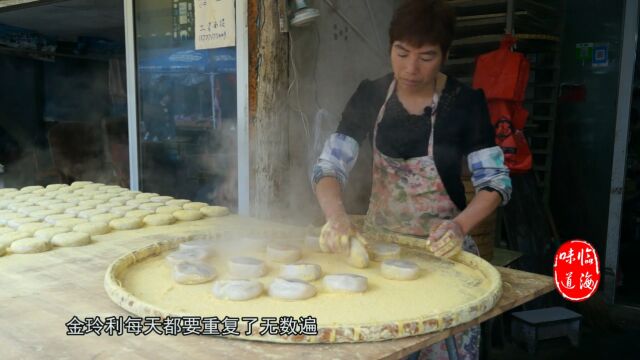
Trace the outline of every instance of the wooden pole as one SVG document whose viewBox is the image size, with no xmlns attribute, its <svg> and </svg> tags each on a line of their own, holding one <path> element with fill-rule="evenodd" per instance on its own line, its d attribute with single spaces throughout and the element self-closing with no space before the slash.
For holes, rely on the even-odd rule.
<svg viewBox="0 0 640 360">
<path fill-rule="evenodd" d="M 260 218 L 278 219 L 280 212 L 286 205 L 286 183 L 288 176 L 289 161 L 288 122 L 287 94 L 289 58 L 288 38 L 286 33 L 281 33 L 278 0 L 249 0 L 249 29 L 250 77 L 250 123 L 249 121 L 251 168 L 251 215 Z"/>
</svg>

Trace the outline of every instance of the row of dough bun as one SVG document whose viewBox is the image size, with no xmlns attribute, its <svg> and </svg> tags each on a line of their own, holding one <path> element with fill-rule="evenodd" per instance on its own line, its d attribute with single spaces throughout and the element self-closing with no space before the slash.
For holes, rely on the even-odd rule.
<svg viewBox="0 0 640 360">
<path fill-rule="evenodd" d="M 29 186 L 19 189 L 8 188 L 0 189 L 0 255 L 10 252 L 15 253 L 31 253 L 49 250 L 53 246 L 78 246 L 88 244 L 94 235 L 101 235 L 114 230 L 136 229 L 145 226 L 169 225 L 178 221 L 189 221 L 198 220 L 204 217 L 223 216 L 229 214 L 228 208 L 155 194 L 132 191 L 118 186 L 87 182 L 75 182 L 70 185 L 62 184 L 54 184 L 46 186 Z"/>
<path fill-rule="evenodd" d="M 322 278 L 322 270 L 319 264 L 293 262 L 300 260 L 301 253 L 296 247 L 276 243 L 267 245 L 266 256 L 272 262 L 281 264 L 279 276 L 272 281 L 267 289 L 270 297 L 290 301 L 307 299 L 316 295 L 316 287 L 309 282 Z M 212 240 L 200 239 L 181 243 L 178 250 L 168 253 L 165 258 L 167 262 L 172 268 L 172 276 L 174 281 L 179 284 L 188 285 L 201 284 L 213 281 L 218 275 L 217 269 L 206 260 L 214 256 L 214 244 Z M 264 261 L 253 257 L 238 256 L 228 259 L 228 270 L 230 279 L 223 279 L 215 281 L 212 288 L 212 292 L 215 297 L 222 300 L 239 301 L 249 300 L 260 296 L 264 291 L 264 285 L 256 279 L 262 277 L 267 274 L 267 267 Z M 330 274 L 323 277 L 324 291 L 333 292 L 343 292 L 360 293 L 367 290 L 367 277 L 354 274 Z"/>
<path fill-rule="evenodd" d="M 266 257 L 269 262 L 279 265 L 279 275 L 268 286 L 268 296 L 283 300 L 302 300 L 315 296 L 317 292 L 316 286 L 310 283 L 322 278 L 322 286 L 326 292 L 357 293 L 365 292 L 368 287 L 368 280 L 366 276 L 348 273 L 326 274 L 323 278 L 323 271 L 319 264 L 301 262 L 301 252 L 296 246 L 272 243 L 266 247 Z M 165 255 L 166 262 L 172 267 L 172 277 L 176 283 L 186 285 L 201 284 L 213 281 L 218 277 L 218 271 L 209 261 L 214 255 L 214 241 L 205 239 L 200 239 L 181 243 L 178 249 Z M 257 280 L 267 274 L 268 270 L 265 261 L 254 257 L 242 256 L 235 256 L 227 259 L 227 279 L 215 281 L 212 290 L 215 297 L 223 300 L 244 301 L 260 296 L 264 289 L 262 283 Z M 419 275 L 419 267 L 414 262 L 395 259 L 381 259 L 380 273 L 385 278 L 391 280 L 415 280 Z"/>
</svg>

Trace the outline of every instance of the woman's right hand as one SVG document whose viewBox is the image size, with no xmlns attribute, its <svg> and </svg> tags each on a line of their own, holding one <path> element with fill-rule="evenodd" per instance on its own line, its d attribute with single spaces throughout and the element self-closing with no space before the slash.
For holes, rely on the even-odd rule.
<svg viewBox="0 0 640 360">
<path fill-rule="evenodd" d="M 320 249 L 324 252 L 330 252 L 334 253 L 345 252 L 349 250 L 349 239 L 354 233 L 352 225 L 347 215 L 344 215 L 333 217 L 328 219 L 326 224 L 322 228 L 319 240 Z"/>
</svg>

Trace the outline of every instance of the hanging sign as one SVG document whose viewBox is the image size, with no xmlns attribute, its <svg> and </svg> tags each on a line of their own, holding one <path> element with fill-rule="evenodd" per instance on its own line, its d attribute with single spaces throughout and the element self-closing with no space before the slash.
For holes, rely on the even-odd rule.
<svg viewBox="0 0 640 360">
<path fill-rule="evenodd" d="M 195 50 L 219 48 L 235 46 L 235 0 L 194 0 L 195 34 Z"/>
</svg>

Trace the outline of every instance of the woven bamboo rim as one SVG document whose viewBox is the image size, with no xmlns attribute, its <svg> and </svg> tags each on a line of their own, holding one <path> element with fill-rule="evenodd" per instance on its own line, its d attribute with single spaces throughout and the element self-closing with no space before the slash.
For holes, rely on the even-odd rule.
<svg viewBox="0 0 640 360">
<path fill-rule="evenodd" d="M 251 335 L 246 335 L 246 324 L 239 324 L 238 330 L 242 335 L 230 338 L 237 339 L 282 343 L 327 343 L 366 342 L 387 340 L 425 334 L 444 330 L 472 320 L 494 307 L 502 293 L 502 283 L 500 273 L 484 259 L 468 253 L 464 252 L 457 255 L 454 260 L 460 263 L 478 270 L 491 282 L 489 289 L 484 295 L 471 302 L 443 312 L 426 316 L 420 316 L 413 319 L 400 319 L 393 323 L 376 324 L 376 323 L 363 324 L 325 325 L 318 323 L 318 335 L 313 336 L 305 335 L 284 336 L 278 335 L 260 335 L 258 325 L 253 325 Z M 118 305 L 129 312 L 142 317 L 156 316 L 164 319 L 169 316 L 174 317 L 191 315 L 184 313 L 172 313 L 153 304 L 145 302 L 135 296 L 122 286 L 120 279 L 130 267 L 151 257 L 157 256 L 169 250 L 176 248 L 180 242 L 187 240 L 185 237 L 163 240 L 122 256 L 113 262 L 107 270 L 104 280 L 104 287 L 109 297 Z M 250 313 L 250 303 L 246 311 Z"/>
</svg>

